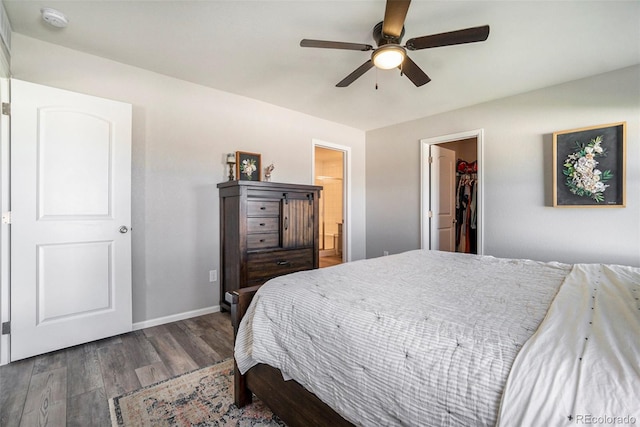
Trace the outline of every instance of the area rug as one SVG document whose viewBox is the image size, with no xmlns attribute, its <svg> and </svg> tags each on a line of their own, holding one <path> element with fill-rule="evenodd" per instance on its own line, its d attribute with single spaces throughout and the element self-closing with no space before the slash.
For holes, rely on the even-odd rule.
<svg viewBox="0 0 640 427">
<path fill-rule="evenodd" d="M 237 408 L 233 402 L 233 359 L 228 359 L 215 365 L 197 370 L 114 398 L 109 399 L 112 425 L 116 427 L 143 426 L 220 426 L 257 427 L 286 426 L 264 404 L 254 397 L 254 403 L 243 408 Z"/>
</svg>

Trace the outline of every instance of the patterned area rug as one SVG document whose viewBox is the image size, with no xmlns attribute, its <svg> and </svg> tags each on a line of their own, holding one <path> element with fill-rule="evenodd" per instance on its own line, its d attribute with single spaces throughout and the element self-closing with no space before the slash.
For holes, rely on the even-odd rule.
<svg viewBox="0 0 640 427">
<path fill-rule="evenodd" d="M 114 398 L 108 399 L 113 427 L 132 426 L 236 426 L 241 427 L 258 426 L 262 427 L 285 426 L 262 402 L 255 398 L 252 404 L 240 409 L 233 404 L 233 359 L 228 359 L 215 365 L 195 371 Z"/>
</svg>

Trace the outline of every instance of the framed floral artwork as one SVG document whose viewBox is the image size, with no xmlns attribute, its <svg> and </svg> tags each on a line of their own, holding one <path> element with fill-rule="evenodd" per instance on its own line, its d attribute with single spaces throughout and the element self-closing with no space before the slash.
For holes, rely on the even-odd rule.
<svg viewBox="0 0 640 427">
<path fill-rule="evenodd" d="M 253 153 L 238 151 L 236 153 L 236 176 L 238 180 L 261 181 L 261 155 L 257 153 Z"/>
<path fill-rule="evenodd" d="M 615 123 L 584 128 L 553 132 L 553 207 L 625 207 L 626 192 L 625 183 L 626 149 L 626 122 Z"/>
</svg>

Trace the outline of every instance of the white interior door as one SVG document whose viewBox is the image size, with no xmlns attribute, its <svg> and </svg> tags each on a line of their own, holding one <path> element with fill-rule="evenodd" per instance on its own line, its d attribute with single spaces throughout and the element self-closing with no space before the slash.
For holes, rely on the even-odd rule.
<svg viewBox="0 0 640 427">
<path fill-rule="evenodd" d="M 11 359 L 15 360 L 130 331 L 132 327 L 131 296 L 131 238 L 129 233 L 131 213 L 131 105 L 16 80 L 12 80 L 11 155 Z"/>
<path fill-rule="evenodd" d="M 430 223 L 431 231 L 431 249 L 455 252 L 455 187 L 456 155 L 455 151 L 443 148 L 435 144 L 430 146 L 431 167 L 430 169 L 431 219 Z"/>
</svg>

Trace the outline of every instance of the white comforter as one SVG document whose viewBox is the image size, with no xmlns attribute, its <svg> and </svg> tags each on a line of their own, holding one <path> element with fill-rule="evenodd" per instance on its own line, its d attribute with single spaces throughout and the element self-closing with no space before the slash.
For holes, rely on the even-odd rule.
<svg viewBox="0 0 640 427">
<path fill-rule="evenodd" d="M 516 359 L 506 387 L 500 413 L 500 426 L 564 426 L 572 424 L 585 425 L 632 425 L 640 423 L 640 269 L 628 267 L 592 264 L 586 265 L 577 264 L 566 279 L 539 329 L 525 345 Z"/>
<path fill-rule="evenodd" d="M 278 368 L 312 392 L 352 423 L 367 426 L 406 425 L 410 426 L 495 425 L 503 389 L 516 354 L 542 321 L 561 283 L 571 269 L 569 265 L 418 250 L 369 260 L 358 261 L 320 270 L 301 272 L 273 279 L 259 290 L 241 324 L 236 343 L 235 356 L 241 373 L 258 363 L 265 363 Z"/>
</svg>

